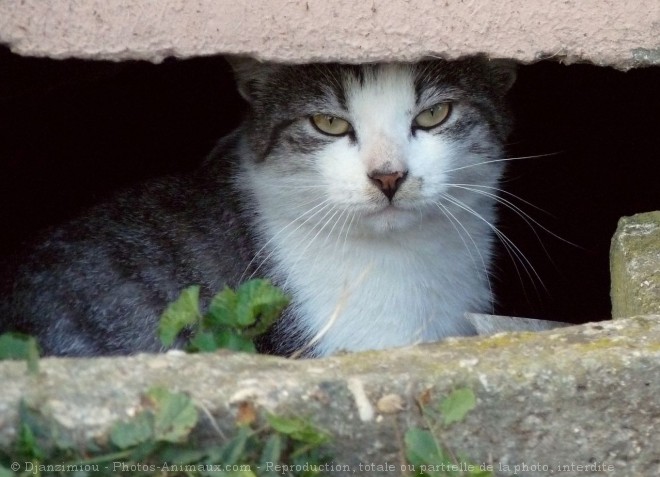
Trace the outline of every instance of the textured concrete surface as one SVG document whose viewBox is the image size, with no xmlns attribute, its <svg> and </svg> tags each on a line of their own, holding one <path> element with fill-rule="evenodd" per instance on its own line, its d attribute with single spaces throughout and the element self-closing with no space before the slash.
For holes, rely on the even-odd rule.
<svg viewBox="0 0 660 477">
<path fill-rule="evenodd" d="M 610 255 L 612 312 L 614 318 L 625 317 L 643 314 L 660 314 L 660 210 L 621 218 L 616 232 L 612 240 Z"/>
<path fill-rule="evenodd" d="M 510 468 L 496 475 L 513 475 L 514 466 L 537 466 L 535 471 L 519 471 L 516 475 L 614 476 L 619 477 L 660 475 L 660 462 L 657 458 L 657 431 L 660 427 L 660 316 L 646 316 L 534 333 L 500 334 L 485 338 L 452 339 L 438 344 L 380 352 L 361 353 L 311 361 L 294 361 L 271 357 L 221 353 L 205 355 L 174 354 L 88 360 L 42 359 L 39 376 L 28 376 L 24 362 L 0 362 L 0 382 L 6 384 L 0 394 L 0 448 L 8 446 L 15 435 L 16 412 L 20 398 L 58 423 L 61 432 L 76 440 L 101 442 L 111 423 L 134 416 L 141 408 L 141 395 L 153 385 L 186 392 L 215 419 L 225 435 L 231 435 L 241 403 L 250 402 L 261 413 L 265 408 L 281 415 L 303 416 L 331 432 L 333 462 L 358 469 L 360 464 L 401 464 L 401 436 L 411 425 L 421 425 L 417 402 L 423 395 L 431 406 L 457 388 L 470 387 L 477 396 L 476 406 L 463 421 L 454 424 L 440 435 L 445 446 L 466 455 L 475 463 L 492 463 L 495 469 Z M 556 471 L 558 465 L 575 466 L 593 464 L 607 466 L 605 471 Z M 402 475 L 398 472 L 330 473 L 330 475 Z"/>
<path fill-rule="evenodd" d="M 229 0 L 88 0 L 66 1 L 20 0 L 0 0 L 0 43 L 8 44 L 14 51 L 25 55 L 106 59 L 143 59 L 158 61 L 168 56 L 184 57 L 222 53 L 249 54 L 267 60 L 301 62 L 334 60 L 355 61 L 415 59 L 428 54 L 451 57 L 480 52 L 499 57 L 509 57 L 528 62 L 543 58 L 552 58 L 566 62 L 585 61 L 624 69 L 641 64 L 660 64 L 660 3 L 656 0 L 637 0 L 631 3 L 614 0 L 535 0 L 484 1 L 472 0 L 338 0 L 334 1 L 300 0 L 241 1 Z"/>
</svg>

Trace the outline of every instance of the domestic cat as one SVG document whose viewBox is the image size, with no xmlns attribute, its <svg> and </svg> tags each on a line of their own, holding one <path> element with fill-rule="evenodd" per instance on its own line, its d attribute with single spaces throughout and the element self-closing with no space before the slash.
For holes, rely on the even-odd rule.
<svg viewBox="0 0 660 477">
<path fill-rule="evenodd" d="M 504 98 L 516 75 L 511 63 L 474 57 L 451 61 L 429 59 L 415 63 L 282 65 L 261 63 L 248 59 L 232 59 L 239 90 L 250 107 L 240 128 L 221 141 L 200 169 L 191 175 L 165 177 L 125 191 L 77 219 L 48 231 L 13 262 L 1 294 L 0 330 L 17 329 L 36 335 L 45 354 L 83 356 L 162 351 L 155 329 L 162 311 L 187 285 L 201 284 L 203 301 L 225 285 L 233 286 L 253 276 L 267 276 L 292 296 L 292 302 L 263 345 L 281 355 L 297 351 L 307 356 L 326 356 L 338 352 L 386 348 L 475 333 L 463 316 L 466 311 L 490 311 L 493 299 L 489 279 L 497 187 L 503 171 L 503 143 L 511 127 Z"/>
</svg>

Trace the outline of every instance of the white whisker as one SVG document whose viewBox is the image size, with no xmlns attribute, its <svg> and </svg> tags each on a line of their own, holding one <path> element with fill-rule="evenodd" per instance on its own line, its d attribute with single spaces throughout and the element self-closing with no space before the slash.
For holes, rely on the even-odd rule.
<svg viewBox="0 0 660 477">
<path fill-rule="evenodd" d="M 492 159 L 471 164 L 442 171 L 446 173 L 458 171 L 470 168 L 493 163 L 505 162 L 509 162 L 523 160 L 535 159 L 550 156 L 558 154 L 556 153 L 549 153 L 545 154 L 508 158 Z"/>
<path fill-rule="evenodd" d="M 555 238 L 565 243 L 579 248 L 579 246 L 571 242 L 552 232 L 510 200 L 504 198 L 493 193 L 477 189 L 475 187 L 489 188 L 505 193 L 522 202 L 543 212 L 544 210 L 525 200 L 520 198 L 514 194 L 512 194 L 495 187 L 465 184 L 447 184 L 448 186 L 462 189 L 476 193 L 491 198 L 502 205 L 508 208 L 518 215 L 531 229 L 545 251 L 545 247 L 534 226 L 534 225 Z"/>
<path fill-rule="evenodd" d="M 315 241 L 320 234 L 331 221 L 332 219 L 338 212 L 334 206 L 331 206 L 324 216 L 316 223 L 314 224 L 301 240 L 301 242 L 305 242 L 311 233 L 313 233 L 318 225 L 323 224 L 313 238 L 307 242 L 307 244 L 302 251 L 296 251 L 297 257 L 290 268 L 289 273 L 282 287 L 286 289 L 292 272 L 296 267 L 300 260 L 304 257 L 306 252 Z M 330 213 L 334 213 L 327 221 L 326 218 Z"/>
<path fill-rule="evenodd" d="M 493 292 L 488 269 L 486 262 L 481 252 L 472 235 L 456 216 L 449 210 L 449 208 L 439 202 L 435 202 L 435 205 L 439 208 L 452 224 L 462 242 L 469 254 L 475 268 L 479 268 L 473 255 L 470 247 L 465 240 L 457 225 L 463 230 L 469 239 L 477 253 L 478 256 L 487 281 L 488 287 L 491 297 L 493 296 Z"/>
<path fill-rule="evenodd" d="M 345 255 L 346 251 L 346 245 L 347 241 L 350 231 L 352 225 L 355 218 L 358 214 L 358 213 L 354 211 L 351 216 L 351 218 L 348 224 L 344 238 L 344 240 L 342 248 L 342 255 Z"/>
<path fill-rule="evenodd" d="M 283 238 L 286 240 L 295 232 L 327 207 L 330 200 L 326 198 L 315 206 L 301 214 L 279 230 L 279 231 L 272 235 L 270 239 L 256 252 L 238 281 L 242 282 L 245 275 L 255 261 L 268 246 L 272 242 L 282 233 L 291 226 L 316 209 L 322 207 L 315 212 Z M 247 279 L 252 279 L 266 261 L 271 257 L 274 251 L 271 251 L 260 263 Z"/>
<path fill-rule="evenodd" d="M 499 187 L 492 186 L 479 184 L 448 183 L 447 186 L 458 187 L 471 188 L 488 189 L 496 191 L 498 194 L 502 194 L 506 195 L 527 205 L 545 214 L 551 215 L 549 212 L 526 200 L 519 196 Z M 498 196 L 495 194 L 493 195 L 496 197 Z"/>
<path fill-rule="evenodd" d="M 502 243 L 509 254 L 513 262 L 520 279 L 522 280 L 516 264 L 516 258 L 523 267 L 523 268 L 536 290 L 536 280 L 545 289 L 545 284 L 531 262 L 514 242 L 496 226 L 487 220 L 480 214 L 466 204 L 447 193 L 442 193 L 443 198 L 482 221 L 489 227 Z"/>
<path fill-rule="evenodd" d="M 335 251 L 341 239 L 344 229 L 346 226 L 350 217 L 351 217 L 351 213 L 349 213 L 349 209 L 344 209 L 342 212 L 342 216 L 345 212 L 346 213 L 345 218 L 339 231 L 337 235 L 337 241 L 335 245 Z"/>
<path fill-rule="evenodd" d="M 323 244 L 325 244 L 332 234 L 334 230 L 337 225 L 341 220 L 341 218 L 344 214 L 346 211 L 345 209 L 341 209 L 337 211 L 327 220 L 329 221 L 333 221 L 333 225 L 326 235 L 326 239 Z M 333 220 L 337 213 L 339 213 L 339 218 L 338 216 L 336 220 Z"/>
</svg>

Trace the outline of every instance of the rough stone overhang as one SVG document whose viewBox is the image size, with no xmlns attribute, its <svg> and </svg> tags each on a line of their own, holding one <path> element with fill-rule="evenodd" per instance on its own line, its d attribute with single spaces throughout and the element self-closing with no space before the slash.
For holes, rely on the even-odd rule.
<svg viewBox="0 0 660 477">
<path fill-rule="evenodd" d="M 83 0 L 75 1 L 3 0 L 0 4 L 0 40 L 18 54 L 56 58 L 71 57 L 114 60 L 143 59 L 157 62 L 168 56 L 183 57 L 229 53 L 253 55 L 265 60 L 300 62 L 340 60 L 354 62 L 386 60 L 412 60 L 429 54 L 450 58 L 480 52 L 496 57 L 508 57 L 527 62 L 548 58 L 568 62 L 587 61 L 599 65 L 609 65 L 621 69 L 660 63 L 660 4 L 655 0 L 624 2 L 613 0 L 533 0 L 488 1 L 464 0 L 335 0 L 331 1 L 303 0 L 238 1 L 234 0 Z"/>
</svg>

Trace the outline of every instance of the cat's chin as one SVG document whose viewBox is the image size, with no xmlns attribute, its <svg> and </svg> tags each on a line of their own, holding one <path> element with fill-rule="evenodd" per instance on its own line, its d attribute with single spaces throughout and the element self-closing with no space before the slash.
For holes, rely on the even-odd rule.
<svg viewBox="0 0 660 477">
<path fill-rule="evenodd" d="M 404 209 L 396 206 L 388 205 L 382 209 L 364 214 L 361 218 L 361 222 L 368 228 L 374 232 L 379 233 L 384 233 L 406 229 L 419 221 L 419 212 Z"/>
</svg>

